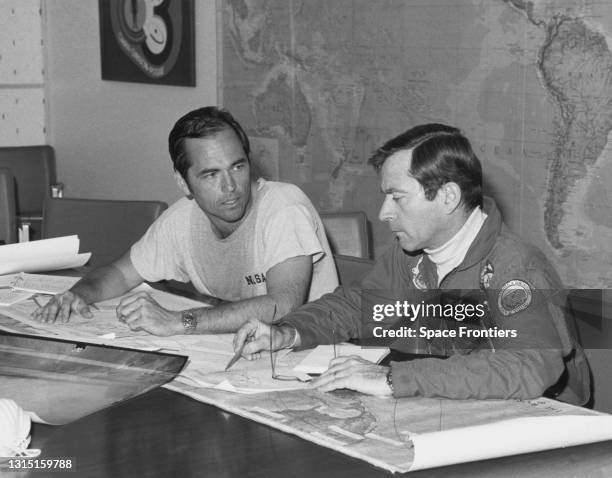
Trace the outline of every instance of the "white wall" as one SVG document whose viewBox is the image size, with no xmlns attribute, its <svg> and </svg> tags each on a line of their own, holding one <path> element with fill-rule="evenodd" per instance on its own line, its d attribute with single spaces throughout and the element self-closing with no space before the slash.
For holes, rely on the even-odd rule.
<svg viewBox="0 0 612 478">
<path fill-rule="evenodd" d="M 18 146 L 46 144 L 43 51 L 42 44 L 43 32 L 41 10 L 41 0 L 1 0 L 0 5 L 0 146 Z"/>
<path fill-rule="evenodd" d="M 215 8 L 215 0 L 195 1 L 196 19 L 196 88 L 164 86 L 101 80 L 98 0 L 54 0 L 45 2 L 46 18 L 46 82 L 48 105 L 48 142 L 55 148 L 58 168 L 58 179 L 65 183 L 65 196 L 89 198 L 161 200 L 171 203 L 181 195 L 174 182 L 167 146 L 168 132 L 178 117 L 196 107 L 216 104 L 216 80 L 217 74 Z"/>
</svg>

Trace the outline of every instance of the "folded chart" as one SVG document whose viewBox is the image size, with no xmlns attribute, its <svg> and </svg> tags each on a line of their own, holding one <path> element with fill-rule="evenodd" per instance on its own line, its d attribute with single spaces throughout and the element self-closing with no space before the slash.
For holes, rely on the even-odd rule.
<svg viewBox="0 0 612 478">
<path fill-rule="evenodd" d="M 230 393 L 215 389 L 194 386 L 176 379 L 164 387 L 236 414 L 270 426 L 393 472 L 404 472 L 588 443 L 612 439 L 612 416 L 545 398 L 525 401 L 513 400 L 460 400 L 421 398 L 417 397 L 400 399 L 376 397 L 345 390 L 325 393 L 310 389 L 249 395 Z"/>
</svg>

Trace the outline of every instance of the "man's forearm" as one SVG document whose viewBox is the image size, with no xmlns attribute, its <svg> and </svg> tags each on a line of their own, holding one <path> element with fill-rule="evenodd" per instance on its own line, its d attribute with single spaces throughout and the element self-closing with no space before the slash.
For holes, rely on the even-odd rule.
<svg viewBox="0 0 612 478">
<path fill-rule="evenodd" d="M 212 308 L 208 308 L 192 309 L 191 312 L 197 320 L 197 327 L 195 333 L 228 333 L 235 332 L 251 318 L 255 318 L 267 323 L 284 315 L 289 312 L 287 305 L 279 302 L 268 295 L 264 295 L 247 299 L 232 303 L 225 304 Z"/>
<path fill-rule="evenodd" d="M 74 293 L 80 296 L 88 305 L 99 301 L 123 295 L 135 286 L 127 283 L 126 279 L 118 267 L 113 264 L 95 269 L 87 274 L 70 289 Z"/>
<path fill-rule="evenodd" d="M 301 347 L 307 348 L 322 344 L 330 344 L 343 341 L 360 336 L 362 314 L 361 309 L 360 291 L 349 287 L 340 287 L 333 292 L 305 305 L 283 318 L 282 323 L 295 327 L 299 334 Z"/>
<path fill-rule="evenodd" d="M 394 393 L 396 397 L 409 396 L 440 397 L 455 399 L 531 399 L 541 396 L 547 388 L 556 383 L 563 371 L 563 360 L 560 350 L 519 350 L 515 351 L 503 350 L 494 351 L 482 350 L 471 354 L 451 356 L 447 359 L 427 358 L 405 362 L 391 362 Z"/>
</svg>

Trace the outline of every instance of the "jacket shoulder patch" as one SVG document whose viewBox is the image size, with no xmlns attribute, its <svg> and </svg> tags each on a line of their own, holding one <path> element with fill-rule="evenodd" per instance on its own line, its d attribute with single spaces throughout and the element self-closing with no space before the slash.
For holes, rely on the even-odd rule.
<svg viewBox="0 0 612 478">
<path fill-rule="evenodd" d="M 524 310 L 529 307 L 532 301 L 532 292 L 530 286 L 524 281 L 516 279 L 509 281 L 503 285 L 499 292 L 497 301 L 499 310 L 504 316 L 508 316 Z"/>
</svg>

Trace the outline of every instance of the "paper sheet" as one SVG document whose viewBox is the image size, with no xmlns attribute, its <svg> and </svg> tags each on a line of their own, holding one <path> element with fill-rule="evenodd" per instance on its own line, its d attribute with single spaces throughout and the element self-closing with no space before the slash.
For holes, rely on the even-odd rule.
<svg viewBox="0 0 612 478">
<path fill-rule="evenodd" d="M 192 385 L 210 387 L 242 393 L 258 393 L 277 390 L 291 390 L 305 387 L 306 383 L 298 381 L 285 381 L 272 379 L 270 362 L 267 356 L 255 361 L 239 360 L 227 373 L 223 370 L 234 353 L 233 346 L 233 334 L 203 335 L 181 335 L 166 337 L 158 337 L 143 331 L 133 331 L 125 324 L 117 319 L 115 309 L 121 297 L 97 303 L 98 310 L 91 308 L 93 318 L 87 319 L 74 314 L 66 325 L 60 323 L 50 324 L 42 323 L 30 318 L 31 314 L 38 306 L 30 299 L 0 311 L 19 323 L 12 323 L 8 320 L 0 320 L 0 329 L 16 333 L 24 333 L 42 335 L 71 340 L 80 340 L 98 344 L 103 344 L 148 351 L 160 351 L 190 356 L 189 364 L 181 374 L 181 379 Z M 207 307 L 207 305 L 193 300 L 156 290 L 147 285 L 142 285 L 129 292 L 147 291 L 162 306 L 171 310 L 181 310 L 198 307 Z M 282 351 L 275 354 L 277 373 L 286 376 L 296 376 L 292 369 L 307 353 L 294 354 Z M 41 303 L 49 298 L 39 297 Z"/>
<path fill-rule="evenodd" d="M 15 289 L 36 293 L 49 294 L 56 294 L 64 292 L 72 287 L 80 279 L 79 277 L 47 275 L 41 274 L 19 273 L 21 274 L 15 274 L 13 281 L 9 284 Z"/>
<path fill-rule="evenodd" d="M 89 260 L 91 253 L 78 254 L 79 246 L 78 235 L 68 236 L 0 246 L 0 274 L 9 274 L 15 272 L 26 272 L 47 271 L 78 267 L 82 266 Z"/>
<path fill-rule="evenodd" d="M 346 390 L 324 393 L 311 389 L 242 395 L 211 388 L 197 387 L 176 379 L 164 387 L 278 429 L 394 472 L 406 472 L 412 470 L 541 450 L 582 443 L 612 439 L 612 416 L 544 398 L 526 401 L 510 400 L 458 400 L 423 398 L 418 397 L 398 399 L 366 395 Z"/>
<path fill-rule="evenodd" d="M 22 259 L 10 262 L 5 262 L 0 265 L 0 274 L 7 274 L 15 272 L 26 272 L 49 271 L 83 267 L 91 257 L 91 253 L 83 253 L 75 255 L 71 254 L 27 259 Z"/>
<path fill-rule="evenodd" d="M 47 335 L 61 338 L 87 340 L 93 343 L 110 344 L 113 340 L 123 338 L 139 338 L 136 342 L 142 348 L 155 349 L 154 336 L 144 331 L 133 331 L 124 323 L 118 320 L 115 311 L 121 297 L 96 303 L 97 309 L 90 307 L 93 317 L 89 319 L 77 315 L 72 315 L 68 323 L 55 323 L 51 324 L 43 323 L 33 319 L 31 315 L 38 307 L 33 300 L 22 301 L 0 312 L 29 326 L 40 335 Z M 141 291 L 148 292 L 161 306 L 171 310 L 179 310 L 196 307 L 206 307 L 207 305 L 199 302 L 154 289 L 146 284 L 142 284 L 131 291 L 127 295 Z M 48 298 L 41 297 L 36 300 L 43 304 Z M 142 338 L 153 340 L 145 346 Z M 128 346 L 127 339 L 125 345 Z"/>
<path fill-rule="evenodd" d="M 357 345 L 346 343 L 340 343 L 335 346 L 335 351 L 333 345 L 320 345 L 313 349 L 299 364 L 294 367 L 294 371 L 309 374 L 320 374 L 324 372 L 328 369 L 330 361 L 336 356 L 342 356 L 355 355 L 372 362 L 377 363 L 385 357 L 389 352 L 389 348 L 373 347 L 362 347 Z"/>
<path fill-rule="evenodd" d="M 524 453 L 528 453 L 612 439 L 612 415 L 584 416 L 570 416 L 527 417 L 472 427 L 463 428 L 414 436 L 412 440 L 415 448 L 415 459 L 409 471 L 424 469 Z"/>
<path fill-rule="evenodd" d="M 0 275 L 0 287 L 5 288 L 11 287 L 15 280 L 18 276 L 20 274 L 9 274 L 5 275 Z"/>
<path fill-rule="evenodd" d="M 225 367 L 234 353 L 232 345 L 233 334 L 223 334 L 227 343 L 203 348 L 189 348 L 190 362 L 177 379 L 191 386 L 213 388 L 243 394 L 254 394 L 274 391 L 293 390 L 306 388 L 309 377 L 292 371 L 293 367 L 306 356 L 307 351 L 297 352 L 281 351 L 275 355 L 275 372 L 282 377 L 296 377 L 298 380 L 285 380 L 273 379 L 269 354 L 263 353 L 259 359 L 250 361 L 242 358 L 226 372 Z"/>
<path fill-rule="evenodd" d="M 31 297 L 32 293 L 30 292 L 12 289 L 13 288 L 0 288 L 0 306 L 9 306 L 27 299 Z"/>
<path fill-rule="evenodd" d="M 29 258 L 33 256 L 43 256 L 52 254 L 63 255 L 70 254 L 74 255 L 78 253 L 79 243 L 78 235 L 72 235 L 57 238 L 47 239 L 6 245 L 0 246 L 0 263 L 16 260 L 19 258 Z"/>
</svg>

